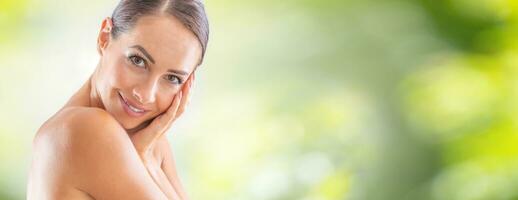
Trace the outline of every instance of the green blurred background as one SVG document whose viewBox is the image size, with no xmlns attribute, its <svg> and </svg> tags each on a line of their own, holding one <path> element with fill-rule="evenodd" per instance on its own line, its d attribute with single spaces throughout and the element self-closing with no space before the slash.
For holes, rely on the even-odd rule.
<svg viewBox="0 0 518 200">
<path fill-rule="evenodd" d="M 518 41 L 518 2 L 513 0 L 262 0 L 251 1 L 220 0 L 205 2 L 211 25 L 211 36 L 206 60 L 199 71 L 192 102 L 186 113 L 171 130 L 169 135 L 182 181 L 193 199 L 301 200 L 450 200 L 491 200 L 518 199 L 518 113 Z M 89 1 L 27 0 L 0 0 L 0 199 L 24 199 L 30 156 L 32 137 L 43 122 L 61 107 L 91 74 L 97 62 L 96 38 L 102 19 L 110 14 L 118 1 L 94 0 Z"/>
</svg>

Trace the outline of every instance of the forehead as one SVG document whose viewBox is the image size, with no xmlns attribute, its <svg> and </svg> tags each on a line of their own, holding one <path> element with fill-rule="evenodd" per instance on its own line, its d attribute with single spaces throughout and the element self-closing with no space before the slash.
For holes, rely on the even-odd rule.
<svg viewBox="0 0 518 200">
<path fill-rule="evenodd" d="M 195 35 L 188 29 L 177 19 L 170 15 L 162 15 L 158 16 L 153 15 L 149 16 L 144 16 L 139 19 L 134 27 L 127 33 L 120 34 L 120 41 L 123 48 L 127 48 L 134 45 L 140 45 L 145 48 L 154 59 L 157 65 L 165 67 L 179 67 L 191 71 L 198 63 L 201 56 L 201 47 Z"/>
</svg>

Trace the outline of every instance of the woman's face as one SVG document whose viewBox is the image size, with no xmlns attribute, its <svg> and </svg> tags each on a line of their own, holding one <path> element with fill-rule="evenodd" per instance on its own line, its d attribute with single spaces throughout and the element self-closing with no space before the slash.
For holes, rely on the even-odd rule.
<svg viewBox="0 0 518 200">
<path fill-rule="evenodd" d="M 104 20 L 98 41 L 100 56 L 100 65 L 94 83 L 101 101 L 107 112 L 113 115 L 125 129 L 132 129 L 144 122 L 155 117 L 168 109 L 172 102 L 174 97 L 181 89 L 183 85 L 197 65 L 201 56 L 201 47 L 195 35 L 173 16 L 167 15 L 163 16 L 144 16 L 139 19 L 133 29 L 119 35 L 116 40 L 110 36 L 111 24 L 110 19 Z"/>
</svg>

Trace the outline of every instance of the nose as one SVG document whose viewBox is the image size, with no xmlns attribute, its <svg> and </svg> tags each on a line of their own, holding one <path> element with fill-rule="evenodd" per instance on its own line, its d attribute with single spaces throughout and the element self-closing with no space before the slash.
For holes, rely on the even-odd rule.
<svg viewBox="0 0 518 200">
<path fill-rule="evenodd" d="M 132 92 L 135 99 L 139 101 L 143 105 L 155 102 L 155 98 L 157 90 L 158 84 L 158 80 L 154 80 L 150 78 L 149 80 L 137 85 L 134 87 Z"/>
</svg>

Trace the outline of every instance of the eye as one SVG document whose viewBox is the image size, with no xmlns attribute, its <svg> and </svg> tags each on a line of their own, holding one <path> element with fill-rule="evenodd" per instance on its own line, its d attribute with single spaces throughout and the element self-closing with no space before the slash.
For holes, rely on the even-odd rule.
<svg viewBox="0 0 518 200">
<path fill-rule="evenodd" d="M 135 55 L 130 55 L 132 56 L 129 56 L 130 61 L 135 65 L 139 67 L 140 67 L 144 68 L 145 66 L 145 60 L 139 56 Z"/>
<path fill-rule="evenodd" d="M 173 84 L 181 84 L 181 79 L 178 77 L 174 75 L 170 74 L 168 75 L 167 76 L 166 74 L 165 79 Z"/>
</svg>

